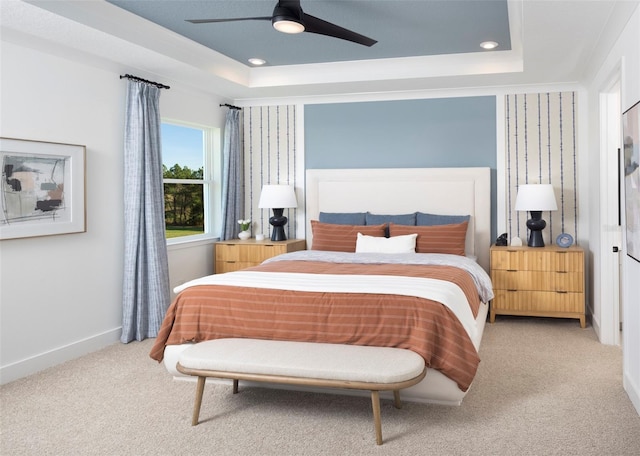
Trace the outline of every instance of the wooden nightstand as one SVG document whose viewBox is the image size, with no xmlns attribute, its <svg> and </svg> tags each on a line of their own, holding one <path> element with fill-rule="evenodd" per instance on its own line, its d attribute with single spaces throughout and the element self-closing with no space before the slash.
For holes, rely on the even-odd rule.
<svg viewBox="0 0 640 456">
<path fill-rule="evenodd" d="M 280 254 L 301 250 L 305 250 L 307 242 L 303 239 L 293 239 L 282 241 L 272 241 L 268 240 L 258 241 L 254 239 L 247 240 L 234 240 L 220 241 L 215 243 L 215 273 L 221 273 L 234 271 L 258 265 L 267 259 Z"/>
<path fill-rule="evenodd" d="M 491 304 L 490 315 L 490 322 L 494 323 L 496 315 L 512 315 L 575 318 L 580 320 L 580 327 L 585 328 L 584 259 L 584 250 L 579 247 L 562 248 L 555 246 L 546 246 L 541 248 L 498 246 L 492 246 L 490 251 L 491 259 L 491 277 L 493 284 L 495 297 Z"/>
</svg>

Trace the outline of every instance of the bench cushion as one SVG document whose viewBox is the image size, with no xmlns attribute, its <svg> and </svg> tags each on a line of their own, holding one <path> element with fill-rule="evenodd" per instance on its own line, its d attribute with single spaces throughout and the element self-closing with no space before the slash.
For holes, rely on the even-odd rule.
<svg viewBox="0 0 640 456">
<path fill-rule="evenodd" d="M 195 344 L 182 352 L 179 362 L 182 366 L 191 369 L 309 378 L 378 383 L 395 383 L 412 379 L 420 375 L 425 367 L 424 359 L 419 355 L 407 349 L 337 344 L 230 338 L 205 341 Z"/>
</svg>

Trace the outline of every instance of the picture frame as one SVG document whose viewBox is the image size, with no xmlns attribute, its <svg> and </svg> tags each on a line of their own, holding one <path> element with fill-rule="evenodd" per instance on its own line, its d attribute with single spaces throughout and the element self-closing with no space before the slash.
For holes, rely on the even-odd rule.
<svg viewBox="0 0 640 456">
<path fill-rule="evenodd" d="M 640 101 L 623 113 L 623 144 L 622 171 L 624 183 L 625 205 L 626 243 L 627 249 L 627 255 L 640 263 Z"/>
<path fill-rule="evenodd" d="M 0 185 L 0 240 L 85 232 L 86 228 L 85 165 L 86 146 L 0 137 L 0 170 L 2 174 Z"/>
</svg>

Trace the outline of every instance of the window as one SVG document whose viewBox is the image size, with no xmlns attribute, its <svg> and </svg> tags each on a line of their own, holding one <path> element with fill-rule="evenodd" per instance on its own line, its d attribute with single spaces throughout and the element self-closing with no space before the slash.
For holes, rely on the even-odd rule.
<svg viewBox="0 0 640 456">
<path fill-rule="evenodd" d="M 214 189 L 213 174 L 213 129 L 173 122 L 163 122 L 161 126 L 162 142 L 163 170 L 166 236 L 169 243 L 175 242 L 176 238 L 182 241 L 210 237 L 212 232 L 211 202 Z"/>
</svg>

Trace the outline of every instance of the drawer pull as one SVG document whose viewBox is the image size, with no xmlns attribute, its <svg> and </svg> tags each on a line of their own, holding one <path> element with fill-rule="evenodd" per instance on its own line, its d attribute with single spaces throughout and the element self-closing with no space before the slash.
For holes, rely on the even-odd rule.
<svg viewBox="0 0 640 456">
<path fill-rule="evenodd" d="M 556 270 L 556 273 L 560 273 L 560 274 L 564 273 L 568 273 L 568 271 L 562 271 L 558 270 L 557 272 Z"/>
<path fill-rule="evenodd" d="M 566 294 L 569 292 L 567 291 L 561 291 L 557 290 L 556 293 L 562 294 Z"/>
<path fill-rule="evenodd" d="M 507 272 L 518 272 L 518 270 L 514 269 L 507 269 Z"/>
<path fill-rule="evenodd" d="M 507 289 L 508 292 L 516 292 L 519 290 L 515 289 Z"/>
</svg>

